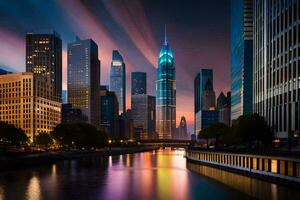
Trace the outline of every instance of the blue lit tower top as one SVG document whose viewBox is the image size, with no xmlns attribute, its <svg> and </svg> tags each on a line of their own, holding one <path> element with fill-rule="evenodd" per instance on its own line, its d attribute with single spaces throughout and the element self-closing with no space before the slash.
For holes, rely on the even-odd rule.
<svg viewBox="0 0 300 200">
<path fill-rule="evenodd" d="M 165 29 L 165 35 L 164 42 L 159 53 L 157 74 L 156 89 L 157 93 L 156 106 L 156 120 L 157 118 L 156 129 L 160 139 L 171 139 L 174 134 L 175 129 L 176 125 L 176 86 L 175 71 L 174 58 L 173 53 L 168 43 L 167 39 L 166 28 Z"/>
</svg>

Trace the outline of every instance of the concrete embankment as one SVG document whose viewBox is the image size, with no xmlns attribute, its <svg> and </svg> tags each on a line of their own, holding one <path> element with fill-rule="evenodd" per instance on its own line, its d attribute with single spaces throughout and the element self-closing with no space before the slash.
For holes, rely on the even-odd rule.
<svg viewBox="0 0 300 200">
<path fill-rule="evenodd" d="M 42 165 L 49 164 L 64 160 L 68 160 L 84 158 L 104 156 L 119 155 L 126 154 L 130 154 L 149 151 L 156 150 L 158 147 L 133 147 L 131 148 L 114 148 L 110 150 L 88 151 L 75 151 L 53 152 L 48 152 L 36 154 L 17 157 L 9 157 L 0 159 L 0 172 L 6 170 L 18 169 L 22 169 L 28 167 L 33 167 Z"/>
</svg>

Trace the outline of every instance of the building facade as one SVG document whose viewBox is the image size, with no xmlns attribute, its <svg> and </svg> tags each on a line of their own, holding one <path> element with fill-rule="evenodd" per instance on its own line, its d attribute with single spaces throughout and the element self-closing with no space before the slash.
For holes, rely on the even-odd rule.
<svg viewBox="0 0 300 200">
<path fill-rule="evenodd" d="M 221 92 L 217 99 L 217 109 L 219 112 L 219 122 L 222 123 L 226 124 L 226 125 L 230 126 L 231 122 L 231 94 L 232 93 L 228 92 L 226 97 L 223 92 Z"/>
<path fill-rule="evenodd" d="M 295 0 L 288 1 L 260 0 L 254 0 L 254 52 L 254 66 L 253 75 L 254 79 L 253 100 L 253 104 L 254 112 L 264 116 L 266 120 L 275 132 L 275 137 L 282 138 L 288 138 L 290 136 L 299 134 L 299 114 L 300 106 L 299 102 L 300 94 L 300 73 L 299 68 L 300 48 L 299 44 L 300 40 L 300 10 L 300 2 Z"/>
<path fill-rule="evenodd" d="M 253 110 L 252 108 L 253 78 L 253 30 L 252 26 L 253 18 L 253 0 L 231 0 L 231 21 L 230 36 L 231 76 L 231 90 L 232 94 L 231 101 L 231 120 L 236 120 L 239 116 L 251 114 Z"/>
<path fill-rule="evenodd" d="M 157 91 L 156 100 L 156 130 L 158 134 L 159 139 L 171 139 L 175 132 L 176 124 L 176 87 L 175 66 L 173 53 L 167 41 L 167 37 L 165 32 L 165 39 L 159 54 L 158 63 L 157 75 L 156 86 L 156 93 Z"/>
<path fill-rule="evenodd" d="M 36 33 L 26 33 L 26 72 L 32 72 L 32 73 L 47 77 L 50 81 L 53 86 L 53 96 L 59 101 L 61 101 L 62 89 L 62 41 L 59 35 L 55 32 L 51 33 L 40 34 Z"/>
<path fill-rule="evenodd" d="M 41 133 L 50 133 L 61 121 L 61 103 L 52 95 L 53 86 L 49 79 L 45 77 L 35 75 L 29 72 L 22 73 L 17 73 L 2 75 L 0 75 L 0 120 L 13 125 L 24 130 L 32 142 L 35 136 Z"/>
<path fill-rule="evenodd" d="M 76 123 L 87 122 L 88 119 L 87 116 L 84 115 L 81 109 L 77 108 L 73 108 L 72 105 L 73 104 L 62 104 L 62 110 L 61 115 L 62 113 L 61 122 L 64 123 Z"/>
<path fill-rule="evenodd" d="M 155 108 L 156 106 L 155 97 L 144 94 L 134 94 L 136 95 L 132 95 L 131 110 L 131 116 L 133 120 L 134 127 L 137 135 L 140 139 L 153 139 L 155 135 L 155 125 L 156 121 L 155 116 L 156 118 Z"/>
<path fill-rule="evenodd" d="M 194 80 L 194 130 L 196 135 L 198 135 L 198 134 L 201 129 L 201 125 L 203 124 L 201 120 L 201 111 L 206 109 L 208 111 L 212 100 L 212 95 L 207 95 L 208 99 L 206 99 L 207 104 L 204 109 L 204 99 L 205 93 L 214 91 L 213 90 L 213 70 L 211 69 L 200 69 L 199 73 L 197 75 Z M 205 91 L 207 87 L 207 92 L 205 92 Z M 207 100 L 211 99 L 210 100 L 210 101 Z"/>
<path fill-rule="evenodd" d="M 103 130 L 108 134 L 109 138 L 115 138 L 118 134 L 118 116 L 119 110 L 118 101 L 116 96 L 115 93 L 107 90 L 106 87 L 101 87 L 100 95 L 101 101 L 101 121 L 100 125 L 102 130 Z"/>
<path fill-rule="evenodd" d="M 180 123 L 177 129 L 178 131 L 177 139 L 185 140 L 189 139 L 187 131 L 187 127 L 186 118 L 183 116 L 182 115 L 180 122 Z"/>
<path fill-rule="evenodd" d="M 112 59 L 110 71 L 110 91 L 114 91 L 116 95 L 118 100 L 119 106 L 119 114 L 127 112 L 126 111 L 126 72 L 125 63 L 122 56 L 121 55 L 117 50 L 113 50 L 112 55 Z"/>
<path fill-rule="evenodd" d="M 78 37 L 75 42 L 68 44 L 68 103 L 71 103 L 73 108 L 77 108 L 82 110 L 83 114 L 88 117 L 88 122 L 96 127 L 100 127 L 100 98 L 99 94 L 100 86 L 100 62 L 98 58 L 98 47 L 96 43 L 91 39 L 81 40 Z"/>
<path fill-rule="evenodd" d="M 131 95 L 140 94 L 147 94 L 147 86 L 146 84 L 147 76 L 145 72 L 132 72 L 131 75 Z"/>
</svg>

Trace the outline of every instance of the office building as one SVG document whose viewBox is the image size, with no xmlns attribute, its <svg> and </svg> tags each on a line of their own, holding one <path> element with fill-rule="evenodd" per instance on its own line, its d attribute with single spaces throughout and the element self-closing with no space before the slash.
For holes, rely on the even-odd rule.
<svg viewBox="0 0 300 200">
<path fill-rule="evenodd" d="M 252 108 L 253 78 L 253 30 L 252 26 L 253 20 L 253 0 L 231 0 L 231 19 L 230 36 L 231 76 L 231 120 L 236 120 L 239 116 L 251 114 L 253 110 Z"/>
<path fill-rule="evenodd" d="M 116 138 L 118 134 L 118 118 L 119 108 L 117 98 L 114 92 L 108 91 L 107 87 L 105 86 L 101 86 L 100 95 L 101 101 L 101 121 L 100 125 L 101 129 L 107 133 L 110 139 L 111 138 Z"/>
<path fill-rule="evenodd" d="M 24 130 L 32 142 L 35 136 L 41 133 L 50 133 L 61 121 L 61 103 L 52 95 L 53 86 L 50 80 L 46 77 L 34 75 L 33 73 L 27 72 L 17 73 L 2 75 L 0 75 L 0 120 L 13 125 Z"/>
<path fill-rule="evenodd" d="M 47 77 L 50 81 L 53 86 L 53 90 L 52 92 L 54 97 L 59 101 L 61 101 L 62 89 L 62 41 L 59 35 L 55 32 L 51 33 L 26 33 L 26 72 L 32 72 L 32 73 Z"/>
<path fill-rule="evenodd" d="M 230 126 L 231 120 L 231 94 L 232 93 L 228 92 L 226 97 L 223 92 L 221 92 L 217 99 L 217 109 L 219 112 L 219 122 L 222 123 L 226 124 L 226 125 Z"/>
<path fill-rule="evenodd" d="M 167 39 L 166 30 L 165 33 L 165 38 L 159 54 L 158 63 L 157 73 L 156 88 L 156 130 L 158 134 L 159 139 L 171 139 L 175 132 L 176 124 L 176 86 L 175 67 L 174 58 L 172 50 L 168 43 Z"/>
<path fill-rule="evenodd" d="M 98 58 L 98 47 L 96 43 L 91 39 L 81 40 L 77 37 L 75 42 L 68 44 L 68 78 L 67 82 L 68 90 L 68 103 L 72 104 L 72 107 L 76 109 L 81 109 L 84 115 L 88 117 L 88 123 L 98 127 L 100 126 L 100 98 L 99 94 L 100 84 L 100 62 Z"/>
<path fill-rule="evenodd" d="M 73 108 L 72 105 L 73 104 L 62 104 L 62 113 L 61 111 L 62 116 L 61 119 L 62 123 L 78 123 L 87 122 L 88 119 L 87 116 L 84 115 L 81 109 L 77 108 Z"/>
<path fill-rule="evenodd" d="M 131 95 L 140 94 L 147 94 L 147 87 L 146 83 L 147 77 L 145 72 L 132 72 L 131 75 L 131 83 L 132 81 L 131 88 Z"/>
<path fill-rule="evenodd" d="M 177 139 L 186 140 L 188 139 L 187 126 L 186 120 L 184 116 L 182 116 L 180 122 L 180 123 L 177 129 L 178 131 Z"/>
<path fill-rule="evenodd" d="M 213 87 L 213 70 L 211 69 L 200 69 L 199 73 L 197 75 L 194 80 L 194 126 L 195 134 L 198 135 L 199 131 L 200 131 L 202 126 L 201 111 L 204 110 L 215 110 L 214 107 L 215 101 L 213 98 L 214 94 Z"/>
<path fill-rule="evenodd" d="M 125 63 L 122 56 L 121 55 L 117 50 L 113 50 L 112 55 L 112 59 L 110 71 L 110 91 L 114 91 L 116 95 L 118 100 L 119 106 L 119 114 L 127 112 L 126 111 L 126 78 Z"/>
<path fill-rule="evenodd" d="M 137 137 L 141 139 L 153 139 L 155 135 L 155 125 L 156 121 L 155 119 L 156 115 L 155 110 L 156 105 L 155 107 L 156 102 L 155 101 L 155 97 L 144 94 L 134 94 L 136 95 L 132 95 L 131 110 L 131 115 L 136 133 Z"/>
<path fill-rule="evenodd" d="M 253 42 L 254 46 L 253 73 L 253 106 L 254 112 L 265 117 L 267 123 L 271 126 L 275 133 L 275 137 L 284 139 L 299 135 L 300 103 L 299 105 L 300 93 L 300 72 L 299 68 L 300 52 L 300 48 L 299 44 L 300 38 L 300 1 L 276 1 L 254 0 L 254 11 L 253 16 L 254 34 Z"/>
</svg>

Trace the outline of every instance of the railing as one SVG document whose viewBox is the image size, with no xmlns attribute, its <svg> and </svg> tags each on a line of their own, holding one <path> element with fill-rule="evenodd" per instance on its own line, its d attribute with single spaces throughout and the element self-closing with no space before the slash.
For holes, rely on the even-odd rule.
<svg viewBox="0 0 300 200">
<path fill-rule="evenodd" d="M 241 172 L 246 172 L 252 174 L 260 175 L 284 180 L 289 181 L 300 183 L 300 158 L 285 157 L 273 156 L 260 155 L 244 154 L 239 153 L 217 152 L 197 150 L 186 150 L 186 156 L 188 160 L 189 160 L 220 167 L 227 169 L 237 170 Z"/>
</svg>

